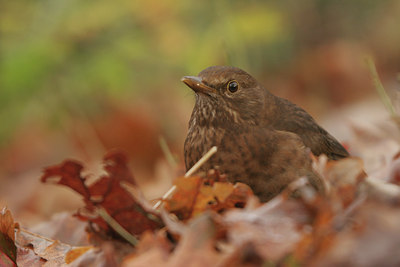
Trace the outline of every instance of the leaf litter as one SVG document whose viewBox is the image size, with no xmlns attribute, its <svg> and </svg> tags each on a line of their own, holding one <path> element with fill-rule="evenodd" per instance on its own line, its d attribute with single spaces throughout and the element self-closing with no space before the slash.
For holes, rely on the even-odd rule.
<svg viewBox="0 0 400 267">
<path fill-rule="evenodd" d="M 328 162 L 324 156 L 314 158 L 314 168 L 324 180 L 327 194 L 323 197 L 317 194 L 300 179 L 293 183 L 279 195 L 266 203 L 261 203 L 248 186 L 240 183 L 229 183 L 225 177 L 213 170 L 204 177 L 194 175 L 176 178 L 174 182 L 175 190 L 170 196 L 164 199 L 158 209 L 153 209 L 150 203 L 143 197 L 127 164 L 125 154 L 113 151 L 105 155 L 103 162 L 106 173 L 90 184 L 88 177 L 82 174 L 84 167 L 82 163 L 72 160 L 66 160 L 58 165 L 46 168 L 42 177 L 42 182 L 66 186 L 80 194 L 84 204 L 73 216 L 86 224 L 86 232 L 82 231 L 81 223 L 73 223 L 66 229 L 74 238 L 69 239 L 56 231 L 50 236 L 39 235 L 21 228 L 15 224 L 9 211 L 4 210 L 0 218 L 1 252 L 1 266 L 75 266 L 378 266 L 400 266 L 400 215 L 399 158 L 398 153 L 393 157 L 379 177 L 368 176 L 362 161 L 358 158 L 349 158 L 335 162 Z M 65 225 L 73 217 L 64 214 L 64 219 L 56 218 L 46 226 Z M 296 190 L 296 199 L 289 196 Z M 131 236 L 136 242 L 128 241 Z"/>
</svg>

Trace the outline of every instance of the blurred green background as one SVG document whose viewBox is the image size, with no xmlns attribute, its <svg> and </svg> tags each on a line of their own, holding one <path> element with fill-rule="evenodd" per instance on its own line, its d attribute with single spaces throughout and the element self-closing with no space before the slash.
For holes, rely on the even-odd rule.
<svg viewBox="0 0 400 267">
<path fill-rule="evenodd" d="M 68 0 L 0 0 L 0 161 L 0 171 L 6 176 L 74 156 L 87 159 L 117 145 L 128 150 L 140 165 L 152 168 L 157 157 L 163 157 L 158 145 L 158 136 L 163 135 L 179 158 L 193 99 L 191 92 L 180 83 L 180 76 L 196 74 L 207 66 L 227 64 L 243 68 L 263 82 L 274 93 L 288 98 L 304 107 L 316 116 L 374 94 L 368 73 L 364 68 L 364 57 L 369 55 L 374 58 L 382 76 L 392 81 L 400 67 L 400 2 L 396 0 L 370 0 L 336 1 L 330 0 L 236 1 L 148 0 L 144 1 Z"/>
</svg>

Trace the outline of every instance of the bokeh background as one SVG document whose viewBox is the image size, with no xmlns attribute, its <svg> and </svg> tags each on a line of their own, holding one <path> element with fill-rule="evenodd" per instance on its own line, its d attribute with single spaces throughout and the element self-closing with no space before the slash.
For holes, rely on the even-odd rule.
<svg viewBox="0 0 400 267">
<path fill-rule="evenodd" d="M 340 1 L 328 0 L 238 1 L 148 0 L 144 1 L 68 0 L 9 1 L 0 0 L 0 206 L 8 205 L 18 219 L 26 224 L 32 224 L 48 217 L 56 211 L 73 209 L 81 202 L 75 194 L 66 189 L 39 184 L 41 170 L 46 166 L 56 164 L 69 157 L 84 162 L 90 172 L 100 173 L 102 155 L 109 149 L 120 148 L 127 152 L 134 173 L 149 199 L 160 196 L 169 186 L 173 177 L 183 173 L 182 149 L 188 121 L 194 100 L 192 92 L 179 81 L 182 76 L 196 74 L 210 65 L 232 65 L 245 69 L 260 81 L 273 93 L 289 99 L 303 107 L 343 142 L 349 142 L 349 123 L 354 121 L 373 118 L 385 112 L 374 86 L 365 60 L 368 56 L 373 59 L 389 95 L 395 99 L 400 67 L 400 2 L 396 0 L 366 0 Z M 178 166 L 171 165 L 160 145 L 160 136 L 168 145 Z"/>
</svg>

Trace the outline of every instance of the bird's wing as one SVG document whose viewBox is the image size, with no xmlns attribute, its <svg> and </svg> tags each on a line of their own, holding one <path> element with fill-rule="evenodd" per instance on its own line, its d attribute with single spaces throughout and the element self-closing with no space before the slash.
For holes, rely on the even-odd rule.
<svg viewBox="0 0 400 267">
<path fill-rule="evenodd" d="M 306 146 L 309 146 L 315 155 L 326 154 L 328 158 L 334 160 L 338 160 L 349 156 L 349 154 L 345 148 L 331 135 L 322 128 L 318 126 L 319 129 L 310 129 L 308 134 L 307 131 L 304 136 L 301 136 L 304 141 L 302 142 L 307 143 Z"/>
<path fill-rule="evenodd" d="M 320 192 L 324 192 L 323 184 L 320 177 L 313 171 L 311 163 L 310 151 L 304 144 L 304 143 L 300 137 L 292 132 L 258 128 L 258 131 L 253 131 L 253 136 L 257 132 L 265 138 L 259 138 L 258 146 L 259 148 L 259 156 L 260 162 L 265 168 L 267 172 L 272 172 L 274 177 L 273 182 L 280 186 L 289 184 L 294 179 L 304 176 L 307 177 L 311 185 Z M 267 162 L 263 162 L 263 159 L 268 159 Z M 263 147 L 268 149 L 262 149 Z"/>
<path fill-rule="evenodd" d="M 314 155 L 326 154 L 329 159 L 337 160 L 349 156 L 349 154 L 343 146 L 331 135 L 324 129 L 318 125 L 315 121 L 306 111 L 285 99 L 280 100 L 284 102 L 285 110 L 280 112 L 280 116 L 283 118 L 275 121 L 277 121 L 273 127 L 279 130 L 288 131 L 297 134 L 301 138 L 305 145 L 310 148 Z"/>
</svg>

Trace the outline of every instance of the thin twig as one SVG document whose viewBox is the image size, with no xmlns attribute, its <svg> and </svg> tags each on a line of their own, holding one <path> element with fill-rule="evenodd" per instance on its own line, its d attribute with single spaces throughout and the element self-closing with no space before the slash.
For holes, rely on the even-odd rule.
<svg viewBox="0 0 400 267">
<path fill-rule="evenodd" d="M 384 87 L 380 79 L 377 71 L 374 62 L 371 57 L 367 57 L 367 63 L 376 89 L 382 101 L 385 106 L 389 111 L 391 115 L 395 117 L 397 115 L 394 108 L 390 98 L 386 92 Z"/>
<path fill-rule="evenodd" d="M 189 177 L 195 173 L 209 158 L 217 152 L 217 148 L 218 147 L 214 146 L 205 154 L 204 154 L 202 158 L 195 164 L 194 164 L 192 168 L 188 170 L 184 176 L 185 178 Z M 155 209 L 159 208 L 163 201 L 164 200 L 170 196 L 176 189 L 176 187 L 174 184 L 163 196 L 153 207 L 153 209 Z"/>
<path fill-rule="evenodd" d="M 194 164 L 192 168 L 188 170 L 184 177 L 189 177 L 195 173 L 205 162 L 209 160 L 209 158 L 217 152 L 217 148 L 218 147 L 214 146 L 195 164 Z"/>
<path fill-rule="evenodd" d="M 162 203 L 163 201 L 164 200 L 170 196 L 176 189 L 176 185 L 173 185 L 163 196 L 161 199 L 162 200 L 157 201 L 157 202 L 153 207 L 153 209 L 158 209 Z"/>
<path fill-rule="evenodd" d="M 171 167 L 176 168 L 178 164 L 169 147 L 164 137 L 162 136 L 160 136 L 159 139 L 159 143 L 162 150 L 164 154 L 164 155 Z"/>
<path fill-rule="evenodd" d="M 137 238 L 131 234 L 120 225 L 113 217 L 108 214 L 106 210 L 102 207 L 98 207 L 96 211 L 99 216 L 106 221 L 108 225 L 122 237 L 134 246 L 136 246 L 139 242 Z"/>
</svg>

